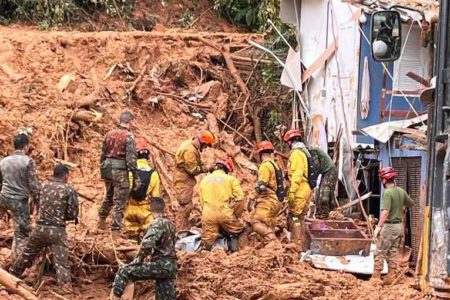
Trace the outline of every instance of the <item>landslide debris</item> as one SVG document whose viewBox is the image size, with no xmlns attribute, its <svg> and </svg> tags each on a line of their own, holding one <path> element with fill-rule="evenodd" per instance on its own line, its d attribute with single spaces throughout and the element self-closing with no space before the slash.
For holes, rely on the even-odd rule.
<svg viewBox="0 0 450 300">
<path fill-rule="evenodd" d="M 227 44 L 235 51 L 248 45 L 245 40 L 261 38 L 257 35 L 239 34 L 183 32 L 179 31 L 114 33 L 41 32 L 0 27 L 0 151 L 4 156 L 11 152 L 11 139 L 20 130 L 29 132 L 34 149 L 32 155 L 36 162 L 41 180 L 49 177 L 53 165 L 61 161 L 72 166 L 71 181 L 80 193 L 81 223 L 76 227 L 72 224 L 68 226 L 70 249 L 76 295 L 63 295 L 68 299 L 106 299 L 118 263 L 130 260 L 137 246 L 125 240 L 113 244 L 108 233 L 95 235 L 93 231 L 104 190 L 98 171 L 99 149 L 103 135 L 115 125 L 121 110 L 131 110 L 136 116 L 135 133 L 146 137 L 153 146 L 152 153 L 153 164 L 160 170 L 166 200 L 174 195 L 171 186 L 171 172 L 174 166 L 173 155 L 181 141 L 191 137 L 198 129 L 208 128 L 218 134 L 220 141 L 216 148 L 206 152 L 203 158 L 211 164 L 216 157 L 232 156 L 239 167 L 237 173 L 249 198 L 253 198 L 254 166 L 235 143 L 233 131 L 223 132 L 223 123 L 239 97 L 240 91 L 225 62 L 216 58 L 222 54 L 201 41 L 199 37 L 215 44 Z M 408 286 L 410 279 L 393 288 L 374 287 L 352 275 L 315 270 L 305 263 L 300 263 L 298 254 L 291 245 L 270 245 L 264 248 L 254 242 L 253 246 L 231 255 L 218 251 L 191 254 L 179 253 L 180 272 L 177 281 L 180 299 L 382 299 L 419 299 L 421 294 Z M 2 221 L 1 226 L 10 230 L 1 232 L 0 262 L 7 266 L 13 224 Z M 62 299 L 52 276 L 44 276 L 39 292 L 42 299 Z M 151 282 L 138 285 L 139 299 L 153 299 Z M 27 282 L 33 286 L 36 282 L 39 272 L 34 268 L 27 272 Z M 0 298 L 20 299 L 1 290 Z M 197 224 L 199 217 L 198 211 L 193 217 L 192 224 Z M 51 274 L 53 270 L 46 268 L 46 274 Z M 238 124 L 229 123 L 230 127 L 236 128 Z"/>
</svg>

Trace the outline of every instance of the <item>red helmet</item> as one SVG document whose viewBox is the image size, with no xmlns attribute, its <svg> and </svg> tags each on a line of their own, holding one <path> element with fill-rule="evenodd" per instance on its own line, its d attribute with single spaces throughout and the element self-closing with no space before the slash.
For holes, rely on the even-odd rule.
<svg viewBox="0 0 450 300">
<path fill-rule="evenodd" d="M 269 141 L 263 141 L 259 143 L 258 143 L 256 147 L 256 151 L 259 155 L 262 151 L 273 151 L 275 150 L 273 144 Z"/>
<path fill-rule="evenodd" d="M 216 165 L 222 165 L 227 168 L 228 172 L 231 173 L 234 171 L 235 167 L 233 162 L 232 159 L 228 158 L 225 160 L 218 160 L 216 163 Z"/>
<path fill-rule="evenodd" d="M 215 142 L 215 138 L 213 134 L 210 131 L 204 130 L 197 132 L 197 138 L 201 144 L 213 145 Z"/>
<path fill-rule="evenodd" d="M 392 179 L 398 176 L 398 173 L 391 167 L 383 167 L 385 168 L 381 168 L 378 172 L 378 176 L 379 174 L 380 179 L 385 179 L 387 180 Z"/>
<path fill-rule="evenodd" d="M 135 141 L 136 141 L 136 152 L 140 152 L 145 150 L 149 151 L 150 147 L 145 138 L 141 137 L 137 137 Z"/>
<path fill-rule="evenodd" d="M 297 137 L 301 138 L 302 136 L 301 132 L 299 130 L 295 129 L 291 129 L 285 133 L 284 138 L 283 137 L 284 142 L 288 142 L 290 140 L 295 137 Z"/>
</svg>

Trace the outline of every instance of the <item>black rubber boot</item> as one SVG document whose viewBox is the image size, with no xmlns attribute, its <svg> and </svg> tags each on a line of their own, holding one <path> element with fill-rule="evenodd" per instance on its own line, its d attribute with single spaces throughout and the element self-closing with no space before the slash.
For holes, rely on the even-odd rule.
<svg viewBox="0 0 450 300">
<path fill-rule="evenodd" d="M 230 243 L 230 251 L 233 253 L 239 251 L 239 240 L 238 236 L 234 235 L 230 235 L 229 239 Z"/>
</svg>

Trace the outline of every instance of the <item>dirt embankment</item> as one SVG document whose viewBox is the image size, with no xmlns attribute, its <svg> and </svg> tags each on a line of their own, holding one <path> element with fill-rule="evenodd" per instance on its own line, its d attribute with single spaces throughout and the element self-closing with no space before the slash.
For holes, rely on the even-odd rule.
<svg viewBox="0 0 450 300">
<path fill-rule="evenodd" d="M 153 162 L 161 172 L 166 199 L 173 197 L 170 174 L 173 167 L 173 154 L 181 141 L 190 137 L 200 128 L 219 130 L 223 127 L 214 128 L 214 121 L 225 121 L 229 112 L 239 98 L 239 90 L 218 52 L 197 38 L 200 36 L 217 44 L 226 43 L 237 49 L 244 47 L 246 39 L 259 37 L 239 34 L 216 34 L 173 31 L 146 33 L 122 33 L 106 32 L 98 33 L 42 32 L 0 28 L 0 152 L 5 155 L 11 152 L 11 138 L 20 130 L 29 131 L 34 148 L 33 157 L 37 163 L 41 180 L 47 178 L 54 164 L 64 160 L 72 165 L 71 181 L 81 194 L 81 225 L 68 225 L 76 296 L 65 296 L 74 299 L 106 299 L 118 259 L 126 261 L 132 255 L 124 251 L 115 256 L 108 235 L 95 236 L 92 232 L 97 219 L 97 213 L 103 194 L 103 186 L 98 174 L 99 147 L 104 133 L 114 127 L 121 111 L 130 109 L 136 116 L 135 133 L 146 137 L 155 146 L 152 150 Z M 190 254 L 179 253 L 180 272 L 177 281 L 180 299 L 420 299 L 420 293 L 408 287 L 411 279 L 394 288 L 377 288 L 348 274 L 318 271 L 299 261 L 299 256 L 289 244 L 281 248 L 249 248 L 232 255 L 227 255 L 219 251 Z M 221 145 L 205 154 L 205 159 L 211 164 L 216 157 L 232 156 L 239 166 L 237 174 L 247 194 L 251 197 L 254 179 L 246 158 L 234 143 L 232 134 L 220 132 Z M 44 276 L 44 284 L 40 289 L 41 299 L 58 299 L 56 286 L 51 277 Z M 139 299 L 152 299 L 153 293 L 151 283 L 138 288 Z M 11 228 L 9 223 L 9 229 L 0 236 L 10 242 Z M 35 269 L 29 272 L 28 281 L 34 282 L 37 273 Z M 0 297 L 14 297 L 1 290 Z M 217 117 L 212 120 L 206 118 L 210 112 Z M 3 246 L 1 254 L 9 248 Z M 117 248 L 128 246 L 125 242 Z M 194 216 L 193 223 L 199 220 Z"/>
</svg>

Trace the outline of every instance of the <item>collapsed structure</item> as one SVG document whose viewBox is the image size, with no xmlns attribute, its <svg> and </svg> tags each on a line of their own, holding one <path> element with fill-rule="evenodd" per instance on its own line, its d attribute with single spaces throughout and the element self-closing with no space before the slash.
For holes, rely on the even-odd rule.
<svg viewBox="0 0 450 300">
<path fill-rule="evenodd" d="M 73 182 L 83 200 L 81 204 L 81 225 L 71 228 L 71 257 L 79 283 L 79 291 L 84 296 L 89 292 L 94 297 L 104 297 L 108 292 L 104 276 L 111 276 L 114 266 L 132 257 L 135 246 L 124 243 L 119 246 L 113 245 L 109 236 L 94 237 L 91 229 L 95 225 L 97 208 L 102 198 L 102 185 L 99 180 L 97 166 L 101 136 L 113 125 L 118 113 L 127 106 L 139 119 L 135 135 L 144 136 L 151 144 L 153 165 L 160 171 L 165 197 L 173 197 L 171 170 L 174 166 L 173 154 L 179 142 L 201 128 L 208 128 L 220 138 L 219 148 L 207 152 L 205 159 L 211 162 L 225 156 L 234 157 L 245 193 L 252 198 L 254 178 L 254 166 L 236 143 L 243 141 L 251 146 L 252 134 L 255 125 L 240 117 L 227 120 L 231 110 L 246 108 L 247 91 L 235 66 L 242 62 L 251 62 L 253 58 L 234 53 L 248 46 L 247 41 L 261 39 L 258 35 L 222 34 L 206 34 L 174 31 L 147 33 L 56 33 L 22 32 L 18 35 L 10 29 L 1 29 L 2 51 L 0 78 L 7 83 L 1 92 L 0 147 L 6 155 L 10 149 L 9 142 L 18 128 L 29 133 L 35 149 L 33 156 L 37 162 L 41 177 L 47 177 L 54 162 L 62 162 L 74 168 Z M 314 270 L 301 263 L 293 244 L 281 249 L 260 249 L 256 246 L 228 257 L 220 252 L 193 254 L 181 254 L 180 263 L 182 268 L 178 280 L 181 299 L 274 299 L 348 297 L 370 298 L 367 291 L 380 292 L 349 275 L 336 276 Z M 393 298 L 420 297 L 415 290 L 406 287 L 392 292 Z M 139 291 L 141 296 L 151 295 L 151 285 L 143 285 Z M 42 296 L 47 298 L 56 297 L 49 287 L 44 286 Z M 349 290 L 335 293 L 344 286 Z M 195 224 L 199 219 L 194 217 L 191 221 Z"/>
</svg>

